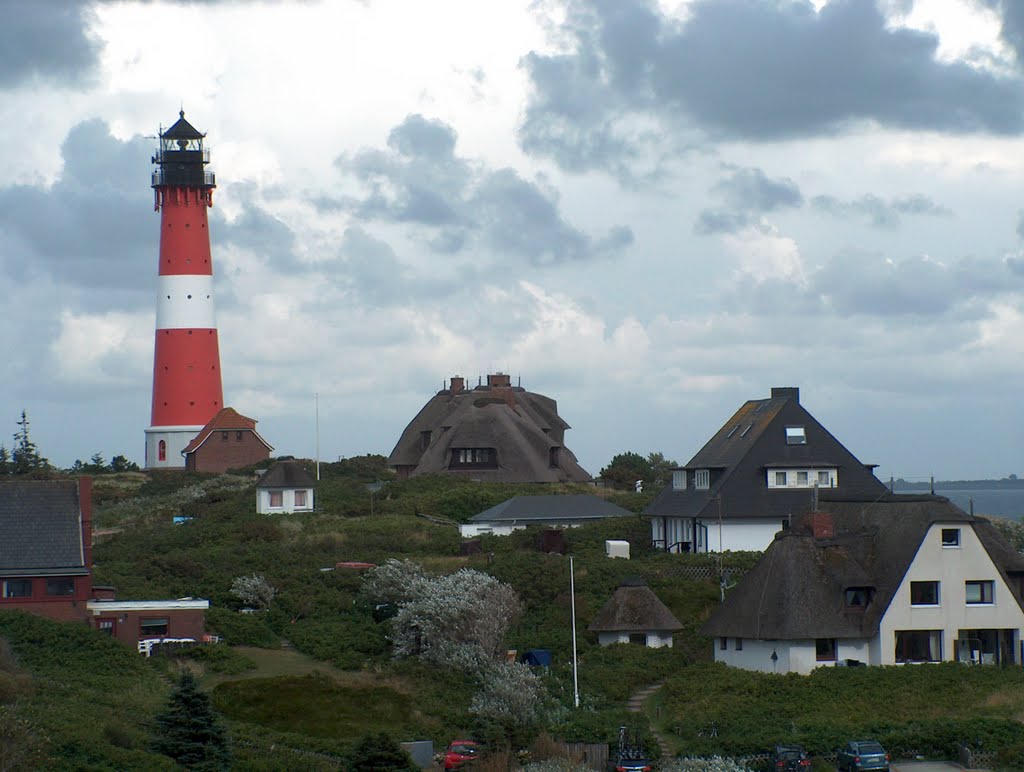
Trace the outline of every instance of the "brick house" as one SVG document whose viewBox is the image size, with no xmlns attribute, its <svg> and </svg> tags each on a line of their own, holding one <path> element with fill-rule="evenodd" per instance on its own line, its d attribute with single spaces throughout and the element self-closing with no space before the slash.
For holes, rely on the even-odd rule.
<svg viewBox="0 0 1024 772">
<path fill-rule="evenodd" d="M 20 610 L 57 620 L 85 623 L 133 647 L 157 639 L 203 639 L 205 611 L 209 606 L 209 601 L 192 599 L 135 601 L 116 601 L 111 587 L 93 586 L 91 573 L 92 521 L 92 480 L 87 476 L 74 480 L 15 480 L 0 482 L 0 587 L 0 613 L 6 610 Z"/>
<path fill-rule="evenodd" d="M 255 430 L 257 421 L 240 414 L 232 408 L 226 407 L 219 411 L 185 448 L 182 452 L 185 457 L 185 467 L 186 471 L 222 473 L 230 469 L 241 468 L 268 460 L 273 449 Z"/>
</svg>

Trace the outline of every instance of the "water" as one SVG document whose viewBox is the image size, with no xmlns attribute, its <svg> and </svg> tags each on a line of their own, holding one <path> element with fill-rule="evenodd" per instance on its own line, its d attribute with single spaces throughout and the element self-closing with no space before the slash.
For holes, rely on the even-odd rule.
<svg viewBox="0 0 1024 772">
<path fill-rule="evenodd" d="M 936 494 L 947 498 L 966 512 L 972 512 L 971 504 L 973 500 L 973 513 L 977 515 L 1002 517 L 1015 520 L 1024 518 L 1024 489 L 967 489 L 943 490 L 940 484 L 936 484 Z"/>
</svg>

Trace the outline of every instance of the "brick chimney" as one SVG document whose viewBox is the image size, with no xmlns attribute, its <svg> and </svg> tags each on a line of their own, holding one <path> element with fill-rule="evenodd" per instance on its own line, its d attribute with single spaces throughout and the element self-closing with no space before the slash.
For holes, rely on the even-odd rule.
<svg viewBox="0 0 1024 772">
<path fill-rule="evenodd" d="M 510 387 L 511 385 L 510 375 L 500 372 L 487 375 L 487 385 L 490 387 Z"/>
<path fill-rule="evenodd" d="M 818 511 L 810 514 L 810 526 L 812 534 L 815 539 L 829 539 L 834 538 L 834 524 L 833 519 L 830 513 Z"/>
<path fill-rule="evenodd" d="M 773 387 L 771 390 L 771 399 L 782 399 L 789 398 L 799 404 L 799 387 Z"/>
<path fill-rule="evenodd" d="M 461 392 L 465 387 L 465 381 L 463 377 L 455 375 L 452 375 L 450 382 L 450 391 L 453 393 Z"/>
</svg>

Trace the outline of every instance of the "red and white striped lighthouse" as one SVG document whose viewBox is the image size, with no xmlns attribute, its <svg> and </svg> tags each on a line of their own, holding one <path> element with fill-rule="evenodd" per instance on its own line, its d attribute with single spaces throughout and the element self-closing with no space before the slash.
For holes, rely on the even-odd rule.
<svg viewBox="0 0 1024 772">
<path fill-rule="evenodd" d="M 146 432 L 145 468 L 184 468 L 185 462 L 180 452 L 223 406 L 218 337 L 214 313 L 213 276 L 207 214 L 215 186 L 214 174 L 204 168 L 210 161 L 203 135 L 185 120 L 183 110 L 177 122 L 159 135 L 159 147 L 152 161 L 159 167 L 152 175 L 156 210 L 161 212 L 158 283 L 151 422 Z"/>
</svg>

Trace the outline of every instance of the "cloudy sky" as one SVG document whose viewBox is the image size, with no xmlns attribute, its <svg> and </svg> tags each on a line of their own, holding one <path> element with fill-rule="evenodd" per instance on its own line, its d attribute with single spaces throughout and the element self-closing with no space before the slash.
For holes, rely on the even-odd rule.
<svg viewBox="0 0 1024 772">
<path fill-rule="evenodd" d="M 880 464 L 879 477 L 960 479 L 1024 474 L 1024 250 L 1024 4 L 1013 0 L 527 0 L 175 2 L 0 0 L 0 284 L 7 365 L 0 392 L 7 447 L 21 409 L 28 411 L 36 444 L 56 464 L 121 453 L 141 463 L 149 417 L 159 221 L 149 188 L 154 135 L 184 111 L 207 137 L 218 182 L 211 224 L 226 403 L 255 419 L 276 453 L 314 456 L 318 393 L 321 458 L 388 452 L 417 409 L 455 373 L 470 380 L 500 369 L 554 399 L 571 427 L 566 443 L 593 474 L 617 452 L 657 450 L 685 462 L 746 399 L 767 397 L 772 386 L 800 386 L 802 403 L 863 462 Z"/>
</svg>

